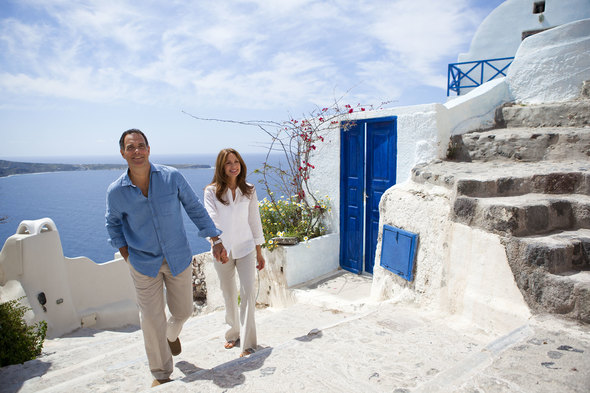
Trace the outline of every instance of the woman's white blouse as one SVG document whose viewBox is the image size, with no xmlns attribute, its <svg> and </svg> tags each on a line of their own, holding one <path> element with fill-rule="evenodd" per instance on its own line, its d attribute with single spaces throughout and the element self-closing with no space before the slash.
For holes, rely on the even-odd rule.
<svg viewBox="0 0 590 393">
<path fill-rule="evenodd" d="M 257 197 L 255 188 L 249 198 L 242 193 L 238 187 L 236 190 L 236 197 L 233 201 L 231 190 L 228 188 L 225 195 L 225 200 L 230 203 L 226 206 L 218 200 L 215 195 L 215 185 L 210 185 L 205 188 L 204 195 L 204 204 L 206 209 L 217 228 L 222 231 L 221 237 L 224 246 L 227 252 L 232 258 L 237 259 L 245 256 L 254 250 L 256 245 L 260 245 L 264 243 L 264 238 Z"/>
</svg>

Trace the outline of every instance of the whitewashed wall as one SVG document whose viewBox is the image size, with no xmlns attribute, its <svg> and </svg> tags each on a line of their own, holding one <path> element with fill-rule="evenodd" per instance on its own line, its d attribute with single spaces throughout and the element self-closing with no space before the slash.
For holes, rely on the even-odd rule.
<svg viewBox="0 0 590 393">
<path fill-rule="evenodd" d="M 505 250 L 498 236 L 452 222 L 449 218 L 451 191 L 430 185 L 408 182 L 391 187 L 383 196 L 380 207 L 380 226 L 388 224 L 420 234 L 419 252 L 416 261 L 416 272 L 414 281 L 410 283 L 380 267 L 381 244 L 377 248 L 372 294 L 375 298 L 413 301 L 421 306 L 456 314 L 491 331 L 506 332 L 524 323 L 530 314 L 507 263 Z M 446 104 L 445 123 L 439 123 L 452 135 L 488 126 L 495 107 L 506 99 L 530 103 L 552 101 L 562 101 L 576 97 L 580 92 L 582 81 L 590 79 L 590 47 L 590 18 L 555 28 L 531 37 L 523 42 L 507 77 L 501 80 L 489 82 L 467 94 Z M 495 285 L 482 285 L 491 282 Z"/>
<path fill-rule="evenodd" d="M 506 57 L 511 57 L 515 55 L 522 41 L 522 32 L 558 26 L 578 20 L 590 18 L 590 0 L 545 0 L 545 11 L 540 21 L 539 14 L 533 14 L 533 0 L 507 0 L 490 13 L 479 26 L 471 42 L 469 51 L 458 56 L 458 62 Z"/>
<path fill-rule="evenodd" d="M 83 326 L 94 326 L 98 328 L 113 328 L 131 324 L 138 324 L 139 320 L 134 287 L 125 261 L 119 257 L 107 263 L 99 265 L 84 257 L 70 259 L 64 257 L 58 230 L 54 222 L 48 218 L 38 220 L 24 221 L 20 224 L 16 234 L 7 239 L 0 253 L 0 301 L 12 300 L 26 294 L 27 298 L 25 305 L 32 307 L 32 311 L 27 317 L 29 322 L 46 321 L 48 325 L 47 338 L 57 337 Z M 36 298 L 40 292 L 45 293 L 47 302 L 45 311 Z"/>
<path fill-rule="evenodd" d="M 531 104 L 543 102 L 559 102 L 573 99 L 579 96 L 583 81 L 590 80 L 590 19 L 584 19 L 539 34 L 528 38 L 522 43 L 508 72 L 506 79 L 511 95 L 516 102 Z M 590 9 L 590 0 L 586 0 L 588 6 Z"/>
<path fill-rule="evenodd" d="M 397 165 L 396 172 L 397 182 L 403 182 L 409 178 L 411 168 L 418 162 L 428 161 L 437 156 L 440 149 L 437 124 L 439 112 L 445 108 L 439 104 L 424 105 L 359 112 L 348 115 L 347 119 L 362 119 L 398 116 Z M 317 168 L 312 172 L 310 182 L 312 189 L 318 191 L 320 195 L 329 195 L 332 201 L 332 231 L 337 233 L 339 229 L 340 171 L 340 132 L 338 128 L 327 130 L 324 135 L 325 141 L 321 143 L 310 160 Z"/>
<path fill-rule="evenodd" d="M 348 119 L 364 119 L 397 116 L 397 156 L 396 179 L 397 185 L 406 181 L 411 177 L 411 169 L 418 164 L 445 157 L 450 136 L 477 129 L 487 129 L 493 125 L 495 108 L 511 100 L 507 86 L 502 78 L 483 85 L 464 96 L 458 98 L 443 105 L 438 103 L 360 112 L 349 115 Z M 310 160 L 316 167 L 311 176 L 310 183 L 313 190 L 317 190 L 320 195 L 329 195 L 332 200 L 332 231 L 337 232 L 339 228 L 340 172 L 340 135 L 338 130 L 333 129 L 326 132 L 325 141 Z"/>
</svg>

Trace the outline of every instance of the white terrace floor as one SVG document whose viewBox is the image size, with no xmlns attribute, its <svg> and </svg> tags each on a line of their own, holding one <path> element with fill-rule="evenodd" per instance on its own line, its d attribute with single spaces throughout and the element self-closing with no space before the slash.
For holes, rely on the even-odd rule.
<svg viewBox="0 0 590 393">
<path fill-rule="evenodd" d="M 0 369 L 0 392 L 323 392 L 466 392 L 573 392 L 588 393 L 590 389 L 590 326 L 562 320 L 552 316 L 536 316 L 527 324 L 502 337 L 493 337 L 446 316 L 432 314 L 407 305 L 368 302 L 370 277 L 341 273 L 329 279 L 297 290 L 298 304 L 284 309 L 261 309 L 257 311 L 259 350 L 248 358 L 238 358 L 239 349 L 225 350 L 223 346 L 223 312 L 217 312 L 188 320 L 181 336 L 184 351 L 175 359 L 174 381 L 152 389 L 140 330 L 136 327 L 112 331 L 82 329 L 62 338 L 46 341 L 43 355 L 36 360 Z"/>
</svg>

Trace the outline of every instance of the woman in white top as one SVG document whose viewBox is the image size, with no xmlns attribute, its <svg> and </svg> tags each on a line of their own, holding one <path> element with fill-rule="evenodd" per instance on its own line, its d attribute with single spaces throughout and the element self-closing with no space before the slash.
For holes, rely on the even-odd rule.
<svg viewBox="0 0 590 393">
<path fill-rule="evenodd" d="M 257 346 L 256 329 L 254 316 L 256 304 L 255 282 L 256 268 L 260 270 L 264 268 L 265 262 L 261 249 L 264 239 L 255 186 L 246 182 L 247 167 L 237 150 L 229 148 L 221 150 L 217 157 L 215 171 L 212 183 L 205 188 L 204 197 L 204 205 L 217 228 L 222 231 L 220 238 L 227 252 L 228 258 L 215 262 L 214 266 L 218 274 L 226 308 L 225 320 L 229 327 L 225 334 L 225 348 L 229 349 L 240 344 L 241 357 L 252 354 Z M 236 269 L 240 280 L 240 305 L 238 314 L 238 297 L 235 279 Z"/>
</svg>

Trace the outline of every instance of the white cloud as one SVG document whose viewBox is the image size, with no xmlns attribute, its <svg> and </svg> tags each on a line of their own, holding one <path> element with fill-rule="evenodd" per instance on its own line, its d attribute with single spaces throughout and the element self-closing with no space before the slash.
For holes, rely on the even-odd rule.
<svg viewBox="0 0 590 393">
<path fill-rule="evenodd" d="M 18 93 L 101 102 L 121 100 L 179 105 L 193 104 L 261 108 L 295 106 L 333 97 L 353 87 L 359 97 L 399 97 L 404 89 L 416 84 L 435 85 L 444 90 L 446 69 L 440 65 L 441 58 L 457 52 L 471 37 L 471 33 L 481 18 L 468 9 L 470 0 L 449 0 L 441 3 L 428 0 L 392 0 L 326 2 L 317 0 L 192 2 L 175 1 L 167 2 L 24 0 L 20 4 L 23 11 L 30 11 L 28 18 L 14 16 L 1 20 L 0 55 L 0 88 Z"/>
</svg>

